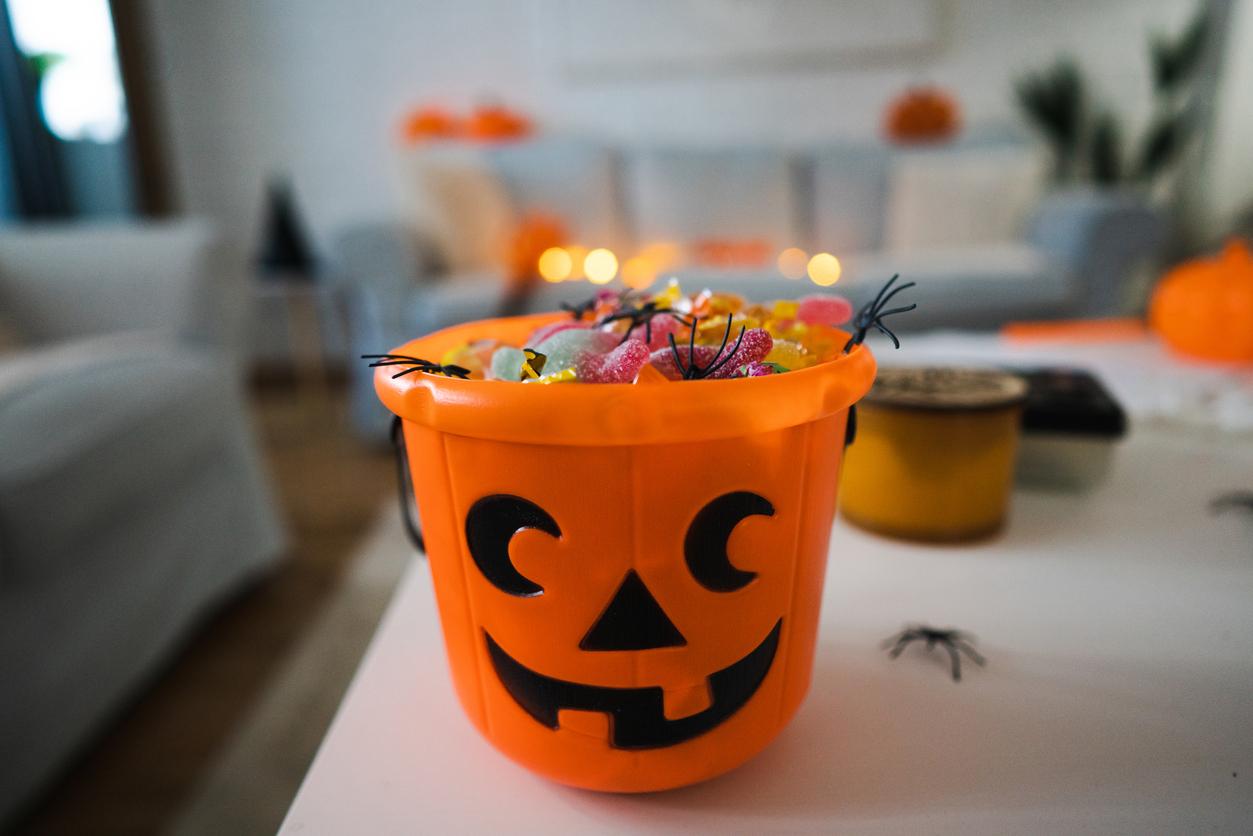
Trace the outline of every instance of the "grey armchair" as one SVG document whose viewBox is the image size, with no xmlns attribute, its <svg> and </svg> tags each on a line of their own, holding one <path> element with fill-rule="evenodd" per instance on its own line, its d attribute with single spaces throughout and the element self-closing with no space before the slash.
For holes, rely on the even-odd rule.
<svg viewBox="0 0 1253 836">
<path fill-rule="evenodd" d="M 243 311 L 242 270 L 231 269 L 212 229 L 197 223 L 17 228 L 0 232 L 0 315 L 21 335 L 22 348 L 0 355 L 0 753 L 0 825 L 37 791 L 141 686 L 212 606 L 274 562 L 284 541 L 247 418 L 234 351 Z"/>
</svg>

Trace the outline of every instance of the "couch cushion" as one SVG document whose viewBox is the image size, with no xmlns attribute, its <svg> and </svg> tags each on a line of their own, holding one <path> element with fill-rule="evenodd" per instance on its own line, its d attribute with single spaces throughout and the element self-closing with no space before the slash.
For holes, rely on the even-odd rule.
<svg viewBox="0 0 1253 836">
<path fill-rule="evenodd" d="M 415 148 L 408 157 L 414 186 L 411 203 L 411 210 L 418 228 L 429 233 L 435 241 L 448 268 L 452 271 L 489 269 L 502 264 L 516 220 L 507 191 L 481 148 L 457 144 L 441 144 Z"/>
<path fill-rule="evenodd" d="M 506 189 L 516 215 L 545 214 L 560 219 L 572 242 L 588 247 L 607 247 L 620 251 L 629 245 L 619 181 L 616 154 L 607 147 L 576 140 L 541 140 L 502 144 L 486 151 L 489 162 Z"/>
<path fill-rule="evenodd" d="M 781 149 L 659 149 L 636 152 L 629 161 L 627 179 L 628 204 L 637 243 L 674 242 L 684 246 L 705 241 L 748 242 L 760 241 L 776 251 L 802 242 L 801 209 L 796 187 L 797 173 L 792 159 Z"/>
<path fill-rule="evenodd" d="M 934 328 L 994 328 L 1010 320 L 1054 317 L 1065 313 L 1073 303 L 1075 290 L 1072 278 L 1034 247 L 1013 243 L 970 247 L 940 247 L 906 253 L 880 252 L 848 255 L 842 259 L 843 275 L 836 286 L 821 291 L 845 294 L 858 306 L 868 300 L 895 273 L 918 284 L 898 297 L 904 305 L 916 301 L 918 309 L 893 320 L 893 328 L 904 332 Z M 693 270 L 678 273 L 684 288 L 708 287 L 739 293 L 752 300 L 790 298 L 821 290 L 805 282 L 786 280 L 773 271 L 718 272 Z"/>
<path fill-rule="evenodd" d="M 159 497 L 180 471 L 212 444 L 216 427 L 239 406 L 227 368 L 214 358 L 150 340 L 134 339 L 127 341 L 91 340 L 58 348 L 45 359 L 42 372 L 30 373 L 31 355 L 9 361 L 0 371 L 7 384 L 0 388 L 0 438 L 4 446 L 0 461 L 0 581 L 6 585 L 56 571 L 73 562 L 77 543 L 108 527 L 146 497 Z"/>
<path fill-rule="evenodd" d="M 886 220 L 885 248 L 894 253 L 1007 242 L 1020 238 L 1030 212 L 1044 188 L 1045 158 L 1030 144 L 981 144 L 950 146 L 938 149 L 901 151 L 893 156 Z"/>
<path fill-rule="evenodd" d="M 841 256 L 852 253 L 873 251 L 881 248 L 884 231 L 884 214 L 886 208 L 890 151 L 879 146 L 846 144 L 816 148 L 812 160 L 813 229 L 810 245 L 812 251 L 827 251 Z"/>
</svg>

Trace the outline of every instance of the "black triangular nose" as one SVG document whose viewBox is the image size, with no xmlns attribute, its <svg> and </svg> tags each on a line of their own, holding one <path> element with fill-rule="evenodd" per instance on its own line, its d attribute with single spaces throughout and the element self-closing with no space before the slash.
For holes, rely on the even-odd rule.
<svg viewBox="0 0 1253 836">
<path fill-rule="evenodd" d="M 687 642 L 633 569 L 627 575 L 608 606 L 579 644 L 580 648 L 589 651 L 638 650 L 685 645 Z"/>
</svg>

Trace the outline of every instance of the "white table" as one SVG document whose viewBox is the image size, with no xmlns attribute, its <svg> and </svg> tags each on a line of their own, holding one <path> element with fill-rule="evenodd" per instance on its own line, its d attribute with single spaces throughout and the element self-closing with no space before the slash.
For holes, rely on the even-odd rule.
<svg viewBox="0 0 1253 836">
<path fill-rule="evenodd" d="M 1253 823 L 1253 517 L 1236 512 L 1214 516 L 1205 506 L 1219 490 L 1253 489 L 1253 453 L 1232 443 L 1182 443 L 1141 433 L 1124 443 L 1109 483 L 1090 496 L 1016 493 L 1011 524 L 1002 538 L 978 547 L 919 547 L 877 538 L 836 523 L 812 692 L 792 724 L 769 749 L 741 769 L 697 787 L 646 796 L 612 796 L 565 788 L 533 776 L 495 752 L 464 718 L 451 689 L 426 562 L 412 565 L 287 817 L 284 834 L 695 832 L 1046 833 L 1248 832 Z M 976 632 L 989 664 L 955 683 L 948 678 L 946 657 L 915 647 L 891 662 L 878 644 L 909 620 Z"/>
</svg>

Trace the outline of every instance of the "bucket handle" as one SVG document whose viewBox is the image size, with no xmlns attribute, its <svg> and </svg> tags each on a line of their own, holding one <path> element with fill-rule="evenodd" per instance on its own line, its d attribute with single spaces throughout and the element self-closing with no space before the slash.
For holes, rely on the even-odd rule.
<svg viewBox="0 0 1253 836">
<path fill-rule="evenodd" d="M 396 415 L 392 421 L 390 434 L 396 458 L 402 520 L 408 537 L 413 546 L 420 552 L 425 553 L 425 544 L 417 512 L 416 499 L 404 437 L 402 420 Z"/>
</svg>

